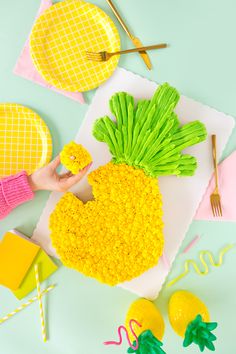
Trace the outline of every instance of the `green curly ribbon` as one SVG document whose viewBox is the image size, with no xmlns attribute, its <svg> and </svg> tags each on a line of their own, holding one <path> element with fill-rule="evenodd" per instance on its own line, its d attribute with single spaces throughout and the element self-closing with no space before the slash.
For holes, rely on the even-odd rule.
<svg viewBox="0 0 236 354">
<path fill-rule="evenodd" d="M 212 351 L 216 351 L 213 343 L 211 343 L 217 339 L 215 335 L 211 333 L 217 326 L 218 324 L 215 322 L 207 323 L 203 321 L 201 316 L 199 313 L 192 322 L 190 322 L 186 330 L 185 334 L 185 338 L 183 344 L 184 347 L 186 347 L 193 343 L 197 344 L 199 347 L 201 352 L 203 352 L 205 348 L 205 347 Z"/>
<path fill-rule="evenodd" d="M 197 164 L 196 159 L 189 155 L 182 155 L 181 151 L 190 146 L 197 144 L 206 139 L 207 133 L 204 125 L 200 121 L 191 122 L 181 127 L 177 116 L 173 111 L 179 100 L 180 96 L 176 89 L 165 83 L 158 88 L 151 100 L 140 100 L 135 108 L 134 98 L 128 94 L 124 92 L 117 93 L 110 98 L 110 109 L 116 120 L 116 124 L 107 116 L 97 120 L 94 125 L 93 134 L 97 140 L 107 143 L 113 158 L 114 163 L 124 163 L 137 168 L 142 168 L 146 173 L 152 177 L 167 175 L 190 176 L 194 174 Z"/>
<path fill-rule="evenodd" d="M 138 342 L 139 344 L 138 349 L 135 350 L 130 347 L 127 351 L 127 353 L 146 354 L 165 354 L 165 353 L 161 347 L 163 346 L 163 343 L 158 340 L 152 333 L 151 330 L 147 330 L 143 332 L 142 332 L 140 336 L 138 338 Z M 136 341 L 134 341 L 133 345 L 135 348 L 136 344 Z"/>
</svg>

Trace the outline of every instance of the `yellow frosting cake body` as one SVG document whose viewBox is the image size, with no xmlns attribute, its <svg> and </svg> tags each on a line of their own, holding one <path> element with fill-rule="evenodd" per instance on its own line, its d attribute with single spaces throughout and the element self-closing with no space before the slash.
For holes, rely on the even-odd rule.
<svg viewBox="0 0 236 354">
<path fill-rule="evenodd" d="M 118 165 L 109 163 L 90 173 L 88 180 L 93 188 L 94 201 L 90 201 L 85 204 L 71 193 L 66 193 L 57 205 L 50 219 L 51 238 L 54 246 L 63 263 L 68 267 L 72 267 L 85 274 L 110 285 L 115 285 L 138 276 L 151 267 L 155 266 L 162 253 L 164 240 L 163 234 L 162 207 L 161 197 L 157 180 L 146 175 L 143 170 L 122 164 Z"/>
</svg>

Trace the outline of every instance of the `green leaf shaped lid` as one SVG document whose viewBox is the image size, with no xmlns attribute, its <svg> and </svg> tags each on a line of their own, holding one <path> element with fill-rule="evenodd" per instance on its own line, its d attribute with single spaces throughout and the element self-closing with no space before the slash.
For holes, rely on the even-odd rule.
<svg viewBox="0 0 236 354">
<path fill-rule="evenodd" d="M 140 334 L 138 338 L 138 342 L 139 344 L 138 349 L 134 350 L 135 349 L 129 348 L 126 353 L 146 354 L 165 354 L 165 353 L 161 347 L 163 346 L 163 343 L 156 338 L 150 330 L 146 330 Z M 136 346 L 136 341 L 134 341 L 133 346 Z"/>
<path fill-rule="evenodd" d="M 215 322 L 211 322 L 207 323 L 202 320 L 202 317 L 199 313 L 192 322 L 190 322 L 186 330 L 185 334 L 185 338 L 183 344 L 184 347 L 186 347 L 193 343 L 197 344 L 199 347 L 201 352 L 203 352 L 205 348 L 207 348 L 212 351 L 216 351 L 213 343 L 211 343 L 217 339 L 215 335 L 210 332 L 215 329 L 217 327 L 217 323 Z"/>
</svg>

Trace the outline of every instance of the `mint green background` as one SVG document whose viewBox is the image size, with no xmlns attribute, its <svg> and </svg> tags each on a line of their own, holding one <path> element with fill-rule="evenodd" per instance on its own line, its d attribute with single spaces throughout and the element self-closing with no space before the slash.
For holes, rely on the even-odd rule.
<svg viewBox="0 0 236 354">
<path fill-rule="evenodd" d="M 236 117 L 236 73 L 235 69 L 236 57 L 235 41 L 236 25 L 235 19 L 236 7 L 235 0 L 194 0 L 116 0 L 120 10 L 135 33 L 146 45 L 166 41 L 171 47 L 158 53 L 150 53 L 154 69 L 149 73 L 137 55 L 122 57 L 119 65 L 160 83 L 167 80 L 184 94 Z M 121 289 L 107 287 L 87 278 L 72 270 L 62 267 L 50 279 L 49 283 L 56 283 L 57 287 L 46 297 L 47 321 L 50 339 L 46 344 L 42 343 L 37 303 L 0 326 L 0 353 L 9 354 L 105 354 L 126 353 L 126 343 L 119 347 L 106 347 L 102 344 L 104 340 L 115 340 L 117 336 L 116 326 L 122 324 L 130 303 L 137 297 Z M 54 154 L 58 153 L 64 144 L 73 138 L 80 125 L 95 92 L 90 92 L 85 95 L 87 103 L 83 106 L 53 92 L 13 75 L 12 70 L 28 34 L 39 5 L 39 0 L 0 0 L 0 102 L 15 102 L 27 105 L 39 113 L 49 126 L 53 137 Z M 210 274 L 205 277 L 199 277 L 193 272 L 171 289 L 162 291 L 156 303 L 160 308 L 166 320 L 166 330 L 164 340 L 166 353 L 174 354 L 199 352 L 196 348 L 182 349 L 181 340 L 171 329 L 167 317 L 167 304 L 169 296 L 173 291 L 182 288 L 192 291 L 203 299 L 209 307 L 213 320 L 220 322 L 215 332 L 219 338 L 216 344 L 216 353 L 232 354 L 235 350 L 236 282 L 236 249 L 226 255 L 224 265 L 220 268 L 211 269 Z M 185 259 L 197 256 L 198 250 L 208 249 L 217 254 L 223 245 L 234 242 L 236 237 L 236 225 L 232 223 L 202 222 L 193 222 L 184 243 L 185 245 L 197 234 L 203 235 L 201 241 L 186 256 L 178 255 L 169 279 L 173 277 L 181 271 Z M 17 209 L 0 224 L 0 238 L 7 229 L 16 228 L 30 236 L 45 204 L 48 192 L 37 193 L 35 200 Z M 16 308 L 20 304 L 8 290 L 0 287 L 0 316 Z M 236 131 L 225 149 L 224 157 L 236 148 Z M 105 0 L 92 1 L 114 18 Z M 132 46 L 115 20 L 120 32 L 123 49 Z"/>
</svg>

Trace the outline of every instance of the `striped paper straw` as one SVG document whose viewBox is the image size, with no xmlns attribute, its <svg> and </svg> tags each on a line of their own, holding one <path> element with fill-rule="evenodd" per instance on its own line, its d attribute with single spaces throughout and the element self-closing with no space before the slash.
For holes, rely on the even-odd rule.
<svg viewBox="0 0 236 354">
<path fill-rule="evenodd" d="M 41 326 L 42 334 L 44 342 L 48 341 L 47 340 L 46 330 L 45 325 L 44 315 L 42 301 L 42 296 L 40 288 L 39 274 L 38 269 L 38 264 L 35 264 L 35 273 L 37 289 L 39 305 L 40 313 Z"/>
<path fill-rule="evenodd" d="M 201 237 L 198 235 L 194 237 L 190 242 L 184 249 L 182 252 L 184 254 L 188 252 L 200 239 Z"/>
<path fill-rule="evenodd" d="M 21 305 L 13 311 L 8 314 L 0 319 L 0 324 L 1 324 L 9 319 L 19 312 L 21 311 L 33 303 L 38 300 L 38 296 L 35 296 L 29 300 L 25 303 Z M 42 296 L 49 292 L 50 291 L 56 286 L 54 285 L 52 285 L 42 291 L 41 294 Z"/>
</svg>

